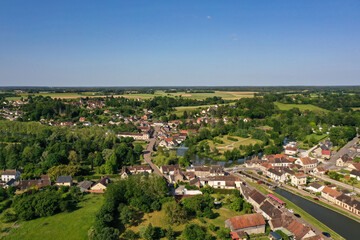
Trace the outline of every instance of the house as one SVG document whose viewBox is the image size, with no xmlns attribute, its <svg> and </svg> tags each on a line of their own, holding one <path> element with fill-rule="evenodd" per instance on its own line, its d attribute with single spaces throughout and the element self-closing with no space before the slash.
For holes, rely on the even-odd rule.
<svg viewBox="0 0 360 240">
<path fill-rule="evenodd" d="M 178 143 L 176 142 L 178 141 L 174 140 L 174 138 L 164 138 L 159 142 L 158 146 L 161 147 L 172 148 L 176 147 Z"/>
<path fill-rule="evenodd" d="M 20 171 L 15 169 L 16 170 L 6 170 L 1 173 L 1 180 L 4 182 L 8 182 L 12 179 L 18 180 L 21 174 L 21 172 Z"/>
<path fill-rule="evenodd" d="M 255 189 L 250 192 L 248 197 L 247 200 L 250 204 L 252 204 L 255 210 L 257 211 L 259 210 L 261 205 L 266 199 L 266 197 L 261 193 Z"/>
<path fill-rule="evenodd" d="M 47 175 L 42 175 L 41 174 L 40 179 L 30 180 L 20 180 L 18 185 L 17 186 L 18 189 L 22 190 L 30 188 L 34 186 L 39 187 L 49 186 L 51 185 L 51 181 L 49 176 Z"/>
<path fill-rule="evenodd" d="M 304 185 L 306 184 L 307 176 L 306 174 L 302 173 L 297 173 L 299 174 L 292 175 L 291 178 L 291 184 L 297 186 Z"/>
<path fill-rule="evenodd" d="M 296 160 L 295 159 L 295 163 L 300 165 L 306 170 L 311 169 L 316 167 L 318 163 L 318 160 L 316 159 L 312 159 L 309 157 L 303 157 L 305 158 L 300 158 Z"/>
<path fill-rule="evenodd" d="M 343 208 L 358 215 L 360 215 L 360 202 L 356 200 L 351 197 L 344 194 L 342 194 L 336 198 L 335 203 L 337 205 L 338 205 Z"/>
<path fill-rule="evenodd" d="M 285 149 L 285 154 L 288 155 L 296 155 L 298 152 L 298 148 L 296 147 L 287 146 Z"/>
<path fill-rule="evenodd" d="M 176 170 L 180 170 L 180 165 L 178 164 L 176 165 L 164 165 L 160 167 L 160 170 L 162 174 L 173 175 L 175 171 Z"/>
<path fill-rule="evenodd" d="M 311 171 L 315 174 L 324 174 L 325 173 L 325 169 L 322 167 L 317 167 L 315 168 Z"/>
<path fill-rule="evenodd" d="M 268 170 L 267 171 L 267 175 L 273 180 L 277 182 L 285 182 L 287 178 L 285 174 L 285 173 L 282 172 L 277 169 L 271 168 Z"/>
<path fill-rule="evenodd" d="M 121 173 L 120 172 L 122 180 L 123 179 L 127 177 L 128 175 L 141 174 L 148 173 L 146 174 L 151 174 L 152 172 L 152 170 L 150 166 L 148 165 L 139 165 L 137 166 L 131 166 L 123 167 Z"/>
<path fill-rule="evenodd" d="M 196 166 L 192 169 L 189 171 L 194 171 L 196 176 L 202 178 L 204 178 L 212 176 L 224 176 L 225 174 L 224 170 L 223 169 L 220 165 L 213 165 L 209 167 L 205 166 Z"/>
<path fill-rule="evenodd" d="M 316 193 L 320 193 L 323 189 L 326 186 L 324 186 L 320 184 L 315 182 L 316 183 L 313 183 L 309 184 L 307 188 L 306 189 L 312 192 Z"/>
<path fill-rule="evenodd" d="M 360 180 L 360 171 L 358 170 L 353 169 L 352 171 L 351 169 L 350 176 L 352 178 L 356 178 L 356 180 Z"/>
<path fill-rule="evenodd" d="M 57 179 L 55 185 L 60 186 L 72 186 L 73 182 L 73 180 L 71 176 L 61 176 L 57 177 Z"/>
<path fill-rule="evenodd" d="M 353 163 L 353 159 L 347 154 L 344 154 L 344 155 L 336 160 L 336 166 L 342 167 L 346 167 Z"/>
<path fill-rule="evenodd" d="M 260 207 L 261 214 L 268 220 L 270 220 L 275 219 L 280 217 L 282 213 L 282 211 L 273 205 L 270 201 L 267 200 L 263 202 Z"/>
<path fill-rule="evenodd" d="M 254 213 L 254 214 L 243 215 L 241 216 L 237 216 L 230 218 L 225 221 L 225 227 L 229 227 L 230 228 L 232 232 L 238 232 L 242 231 L 247 233 L 248 234 L 257 234 L 264 233 L 265 231 L 265 227 L 266 223 L 262 215 L 258 213 Z"/>
<path fill-rule="evenodd" d="M 99 193 L 104 193 L 104 192 L 106 189 L 108 184 L 111 182 L 109 177 L 107 176 L 105 177 L 101 177 L 101 180 L 94 185 L 90 188 L 90 192 Z"/>
<path fill-rule="evenodd" d="M 148 141 L 150 137 L 149 133 L 135 133 L 125 132 L 121 132 L 117 134 L 117 137 L 121 138 L 122 137 L 130 137 L 134 139 L 135 140 L 141 140 Z"/>
<path fill-rule="evenodd" d="M 310 227 L 303 224 L 299 222 L 295 219 L 293 219 L 293 220 L 285 225 L 286 226 L 285 229 L 286 229 L 290 232 L 291 232 L 294 237 L 294 239 L 307 239 L 307 238 L 315 236 L 316 234 Z"/>
<path fill-rule="evenodd" d="M 92 181 L 81 181 L 83 182 L 79 182 L 77 185 L 77 187 L 79 187 L 81 192 L 85 192 L 90 189 L 93 183 Z"/>
<path fill-rule="evenodd" d="M 336 203 L 336 198 L 340 196 L 342 194 L 336 190 L 331 188 L 327 186 L 325 186 L 321 192 L 321 197 L 322 197 L 327 200 L 333 203 Z"/>
<path fill-rule="evenodd" d="M 353 170 L 359 170 L 360 172 L 360 163 L 351 163 L 351 165 L 350 163 L 348 167 L 347 167 L 350 171 Z"/>
<path fill-rule="evenodd" d="M 231 189 L 235 189 L 239 187 L 241 183 L 240 178 L 237 177 L 232 175 L 226 175 L 224 176 L 214 176 L 207 179 L 200 179 L 201 182 L 203 186 L 205 185 L 209 185 L 209 186 L 214 188 Z"/>
<path fill-rule="evenodd" d="M 321 153 L 323 158 L 330 159 L 331 155 L 331 150 L 322 150 Z"/>
</svg>

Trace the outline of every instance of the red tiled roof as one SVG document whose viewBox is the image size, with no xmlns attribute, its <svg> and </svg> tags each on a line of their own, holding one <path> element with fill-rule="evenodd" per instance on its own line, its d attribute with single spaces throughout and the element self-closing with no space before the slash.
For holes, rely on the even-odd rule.
<svg viewBox="0 0 360 240">
<path fill-rule="evenodd" d="M 328 194 L 333 197 L 337 197 L 341 195 L 341 193 L 327 186 L 321 191 Z"/>
<path fill-rule="evenodd" d="M 266 224 L 264 219 L 262 215 L 258 213 L 253 213 L 255 214 L 250 214 L 246 215 L 238 216 L 230 218 L 229 219 L 232 226 L 234 230 L 242 229 L 250 227 L 254 227 L 264 225 Z"/>
</svg>

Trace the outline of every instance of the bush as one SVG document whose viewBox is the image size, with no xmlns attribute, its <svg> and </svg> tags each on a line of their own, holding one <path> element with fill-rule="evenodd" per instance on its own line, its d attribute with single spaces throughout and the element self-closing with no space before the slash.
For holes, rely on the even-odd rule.
<svg viewBox="0 0 360 240">
<path fill-rule="evenodd" d="M 6 223 L 11 222 L 13 222 L 17 220 L 17 216 L 16 215 L 11 209 L 8 209 L 4 211 L 1 216 L 1 220 Z"/>
</svg>

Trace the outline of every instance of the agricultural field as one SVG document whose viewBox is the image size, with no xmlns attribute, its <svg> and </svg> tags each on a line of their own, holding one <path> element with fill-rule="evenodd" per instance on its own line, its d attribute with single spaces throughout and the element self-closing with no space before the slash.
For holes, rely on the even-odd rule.
<svg viewBox="0 0 360 240">
<path fill-rule="evenodd" d="M 76 240 L 83 239 L 88 239 L 88 231 L 94 222 L 96 213 L 98 212 L 102 204 L 103 199 L 103 195 L 88 194 L 79 205 L 79 209 L 69 212 L 60 213 L 49 217 L 44 217 L 28 221 L 18 222 L 14 225 L 12 230 L 2 239 L 15 240 L 20 239 L 18 240 L 47 239 L 58 240 L 65 239 L 72 239 Z"/>
<path fill-rule="evenodd" d="M 289 110 L 295 108 L 297 108 L 301 110 L 299 111 L 303 111 L 307 110 L 312 111 L 319 113 L 325 113 L 330 111 L 310 104 L 285 104 L 277 102 L 275 102 L 275 105 L 281 110 Z"/>
<path fill-rule="evenodd" d="M 236 100 L 241 98 L 250 97 L 254 97 L 254 92 L 244 92 L 216 91 L 213 93 L 188 93 L 184 92 L 170 93 L 166 93 L 160 90 L 156 90 L 154 94 L 145 94 L 131 93 L 120 95 L 114 95 L 114 97 L 138 98 L 145 99 L 149 99 L 158 96 L 167 96 L 171 97 L 180 96 L 184 98 L 198 99 L 199 100 L 207 98 L 216 96 L 221 97 L 225 100 Z M 106 97 L 103 95 L 96 95 L 96 92 L 71 93 L 54 93 L 48 92 L 50 93 L 38 93 L 32 94 L 24 93 L 17 97 L 10 97 L 6 99 L 11 100 L 17 100 L 22 97 L 26 97 L 29 95 L 38 96 L 40 95 L 45 96 L 49 96 L 53 98 L 70 99 L 84 97 Z"/>
<path fill-rule="evenodd" d="M 227 150 L 231 150 L 234 148 L 239 148 L 241 144 L 242 145 L 248 145 L 253 144 L 251 145 L 257 144 L 255 143 L 261 144 L 261 141 L 256 139 L 248 138 L 241 138 L 243 137 L 224 135 L 226 136 L 220 137 L 216 137 L 216 139 L 221 141 L 224 143 L 218 143 L 211 140 L 207 140 L 208 144 L 209 144 L 210 148 L 216 147 L 219 151 L 219 152 L 223 152 Z M 231 138 L 234 139 L 236 139 L 236 141 L 231 140 Z M 230 140 L 229 138 L 230 136 Z"/>
</svg>

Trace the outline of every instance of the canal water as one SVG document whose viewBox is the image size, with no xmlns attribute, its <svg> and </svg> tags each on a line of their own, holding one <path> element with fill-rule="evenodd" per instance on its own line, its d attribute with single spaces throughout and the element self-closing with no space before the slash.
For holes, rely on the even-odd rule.
<svg viewBox="0 0 360 240">
<path fill-rule="evenodd" d="M 303 198 L 276 187 L 275 192 L 289 200 L 317 219 L 339 234 L 346 239 L 353 240 L 360 240 L 360 223 L 350 219 L 340 214 L 314 203 Z"/>
</svg>

